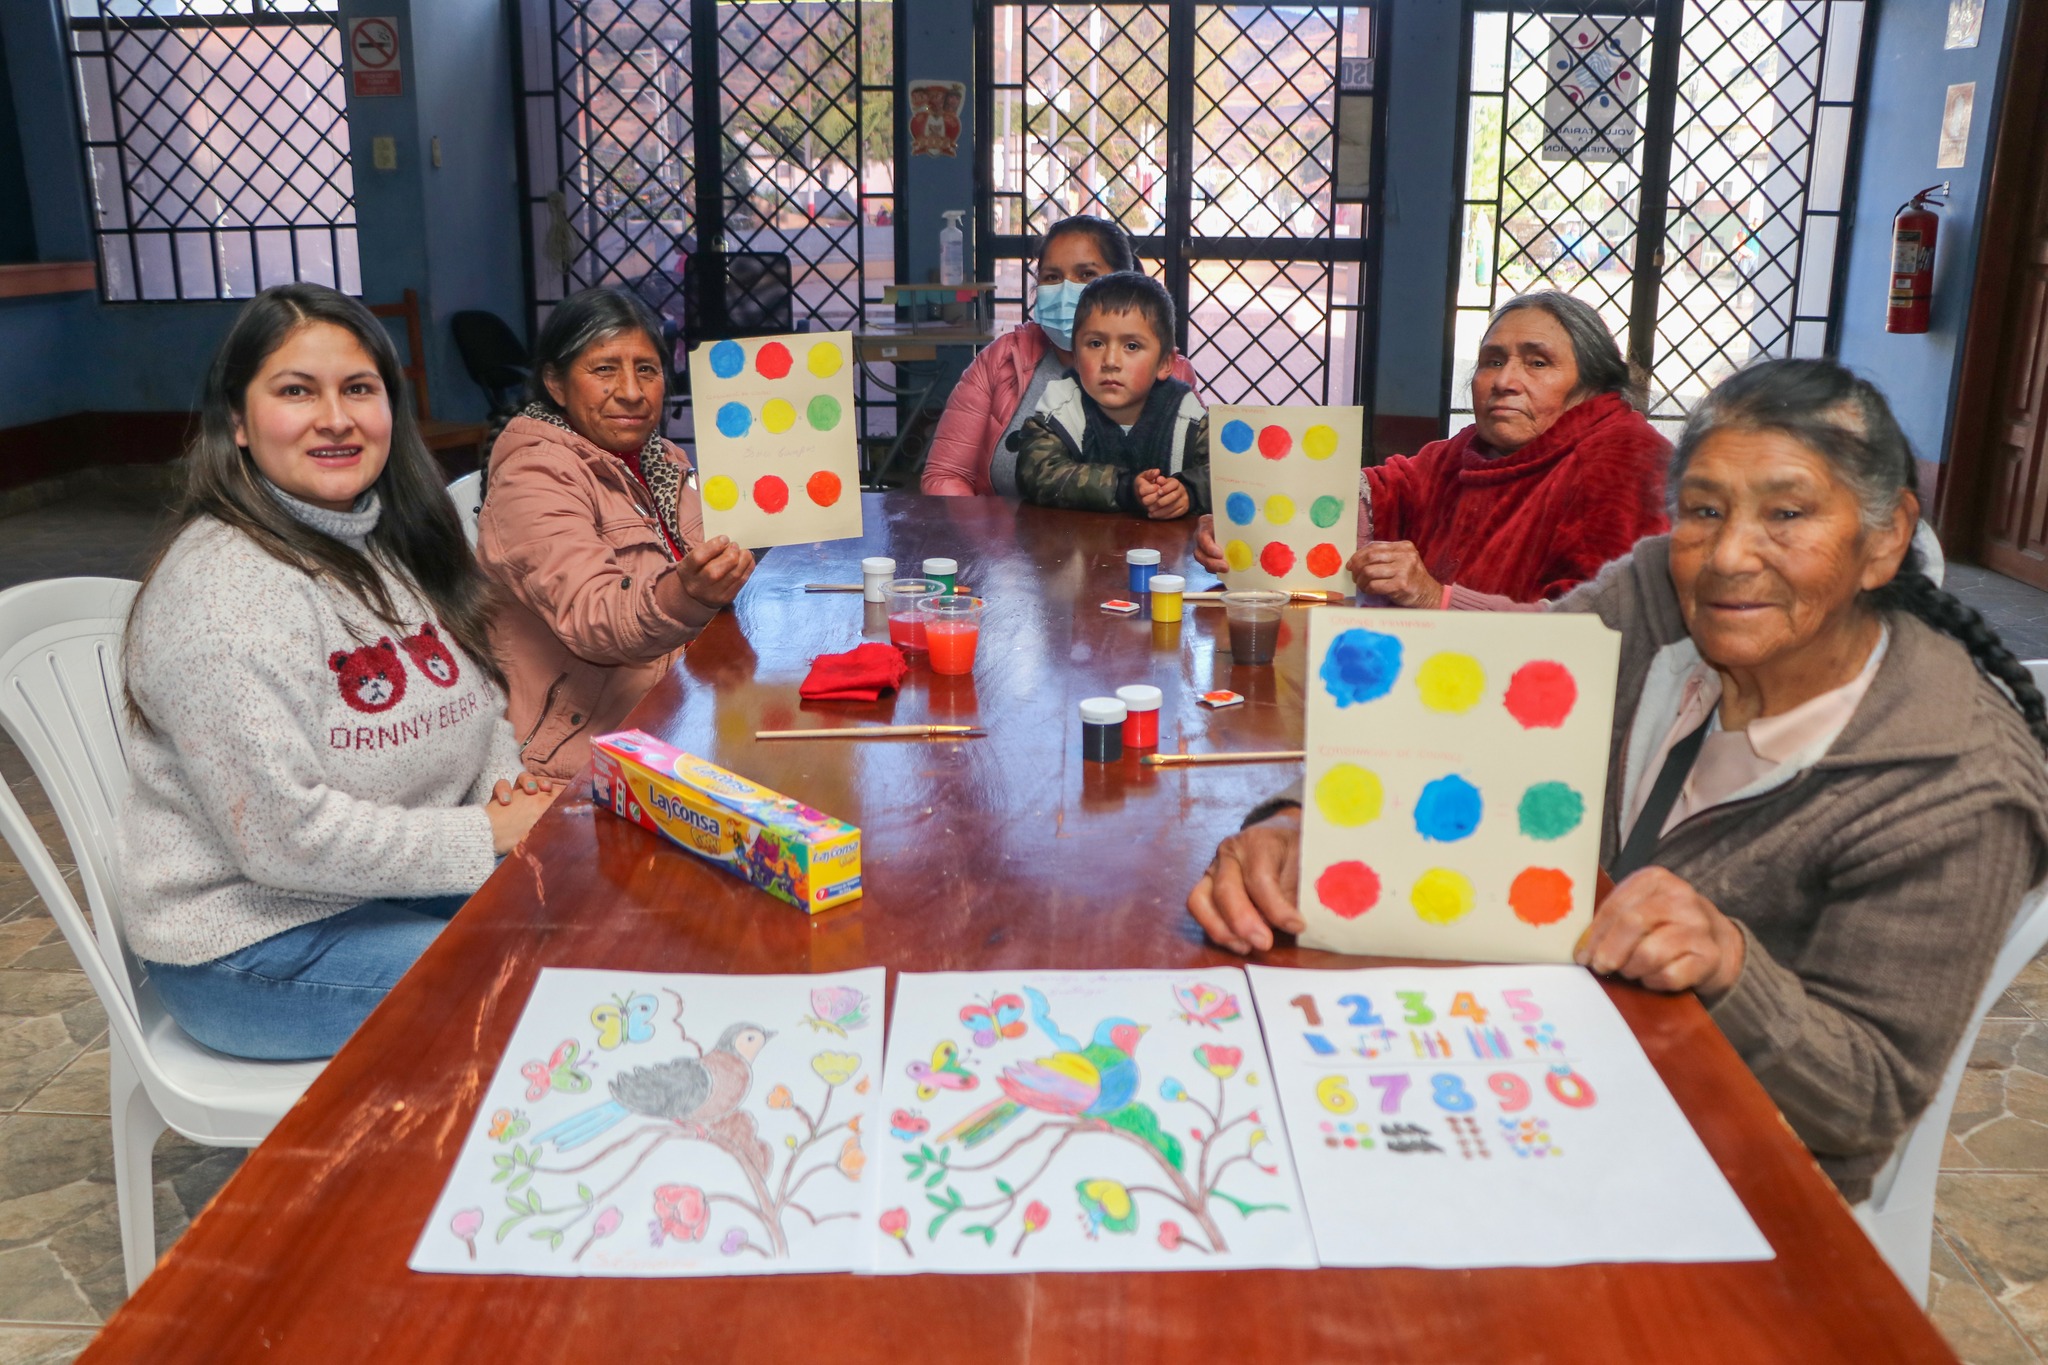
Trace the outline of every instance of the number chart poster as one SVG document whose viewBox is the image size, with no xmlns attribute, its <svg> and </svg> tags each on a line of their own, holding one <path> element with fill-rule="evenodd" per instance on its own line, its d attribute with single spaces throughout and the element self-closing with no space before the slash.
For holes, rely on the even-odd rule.
<svg viewBox="0 0 2048 1365">
<path fill-rule="evenodd" d="M 696 439 L 705 535 L 727 535 L 742 546 L 763 547 L 860 536 L 862 528 L 858 475 L 858 422 L 852 387 L 853 341 L 849 332 L 714 341 L 692 349 L 690 360 L 693 403 L 698 417 Z"/>
<path fill-rule="evenodd" d="M 1298 898 L 1306 924 L 1303 945 L 1350 953 L 1488 961 L 1570 961 L 1574 944 L 1592 915 L 1620 638 L 1592 615 L 1472 613 L 1324 608 L 1310 612 L 1303 837 Z"/>
<path fill-rule="evenodd" d="M 1766 1260 L 1774 1254 L 1597 982 L 1581 968 L 1548 966 L 1318 971 L 1253 966 L 1250 975 L 1321 1260 L 1327 1266 L 1465 1268 L 1587 1263 Z"/>
<path fill-rule="evenodd" d="M 1223 576 L 1231 589 L 1299 589 L 1353 593 L 1355 587 L 1346 564 L 1356 546 L 1360 472 L 1363 454 L 1363 408 L 1354 407 L 1281 406 L 1223 406 L 1211 408 L 1211 490 L 1218 537 L 1229 569 Z"/>
<path fill-rule="evenodd" d="M 1219 968 L 1189 972 L 903 974 L 897 979 L 884 1101 L 888 1124 L 876 1142 L 878 1269 L 884 1273 L 1167 1270 L 1314 1266 L 1314 1250 L 1243 971 Z"/>
<path fill-rule="evenodd" d="M 884 968 L 828 975 L 745 977 L 548 969 L 541 974 L 445 1187 L 408 1264 L 419 1271 L 560 1276 L 672 1277 L 866 1269 L 874 1255 L 862 1214 L 869 1201 L 868 1146 L 879 1114 Z"/>
</svg>

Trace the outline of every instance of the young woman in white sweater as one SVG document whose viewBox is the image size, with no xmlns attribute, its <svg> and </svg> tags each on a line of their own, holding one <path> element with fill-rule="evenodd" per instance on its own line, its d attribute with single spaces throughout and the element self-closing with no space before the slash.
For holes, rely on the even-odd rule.
<svg viewBox="0 0 2048 1365">
<path fill-rule="evenodd" d="M 315 285 L 268 289 L 245 306 L 212 363 L 173 538 L 146 576 L 129 622 L 124 654 L 134 788 L 122 825 L 130 943 L 171 1015 L 201 1043 L 228 1054 L 263 1059 L 315 1058 L 333 1054 L 548 806 L 551 784 L 523 773 L 486 631 L 492 602 L 403 394 L 401 369 L 389 335 L 360 302 Z"/>
</svg>

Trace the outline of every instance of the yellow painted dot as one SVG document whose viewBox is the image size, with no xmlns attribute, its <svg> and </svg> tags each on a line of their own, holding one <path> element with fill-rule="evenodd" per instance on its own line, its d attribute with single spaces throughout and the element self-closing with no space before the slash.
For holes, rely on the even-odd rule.
<svg viewBox="0 0 2048 1365">
<path fill-rule="evenodd" d="M 1418 671 L 1417 682 L 1424 705 L 1435 711 L 1461 713 L 1471 709 L 1479 702 L 1485 686 L 1485 675 L 1477 660 L 1466 654 L 1443 652 L 1431 656 Z"/>
<path fill-rule="evenodd" d="M 834 342 L 820 342 L 810 347 L 806 362 L 809 370 L 815 377 L 826 378 L 838 373 L 844 362 L 843 352 Z"/>
<path fill-rule="evenodd" d="M 1255 560 L 1251 547 L 1242 540 L 1233 539 L 1225 545 L 1224 552 L 1227 564 L 1234 571 L 1242 572 L 1249 569 Z"/>
<path fill-rule="evenodd" d="M 1355 764 L 1339 763 L 1330 768 L 1316 783 L 1314 797 L 1318 810 L 1334 825 L 1353 827 L 1369 823 L 1381 814 L 1384 788 L 1375 774 Z"/>
<path fill-rule="evenodd" d="M 1410 892 L 1410 900 L 1419 918 L 1428 923 L 1447 926 L 1470 912 L 1476 904 L 1475 892 L 1469 880 L 1458 872 L 1434 867 L 1418 877 Z"/>
<path fill-rule="evenodd" d="M 703 487 L 703 497 L 706 504 L 716 510 L 723 511 L 730 510 L 736 506 L 739 499 L 739 490 L 735 480 L 719 474 L 708 479 Z"/>
<path fill-rule="evenodd" d="M 1268 521 L 1277 525 L 1283 525 L 1291 521 L 1295 513 L 1295 506 L 1291 498 L 1283 494 L 1274 494 L 1266 500 L 1264 511 Z"/>
<path fill-rule="evenodd" d="M 1340 439 L 1334 429 L 1324 424 L 1316 424 L 1307 428 L 1303 434 L 1301 443 L 1304 454 L 1310 459 L 1321 460 L 1334 455 Z"/>
<path fill-rule="evenodd" d="M 790 429 L 796 421 L 796 410 L 788 401 L 778 398 L 768 400 L 762 407 L 762 424 L 770 433 L 779 434 Z"/>
</svg>

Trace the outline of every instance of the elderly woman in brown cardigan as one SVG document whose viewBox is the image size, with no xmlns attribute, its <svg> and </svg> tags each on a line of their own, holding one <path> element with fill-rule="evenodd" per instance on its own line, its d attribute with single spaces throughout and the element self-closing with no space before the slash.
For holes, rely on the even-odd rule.
<svg viewBox="0 0 2048 1365">
<path fill-rule="evenodd" d="M 1672 459 L 1673 532 L 1648 539 L 1554 608 L 1595 613 L 1624 636 L 1601 857 L 1616 882 L 1578 948 L 1580 962 L 1661 991 L 1694 991 L 1846 1198 L 1861 1200 L 1899 1137 L 1935 1093 L 2023 894 L 2048 872 L 2048 723 L 2039 691 L 1978 615 L 1932 584 L 1911 541 L 1918 514 L 1910 450 L 1880 394 L 1830 361 L 1771 361 L 1730 377 L 1693 416 Z M 1246 953 L 1302 926 L 1294 900 L 1299 804 L 1284 799 L 1265 806 L 1224 842 L 1188 904 L 1214 941 Z"/>
</svg>

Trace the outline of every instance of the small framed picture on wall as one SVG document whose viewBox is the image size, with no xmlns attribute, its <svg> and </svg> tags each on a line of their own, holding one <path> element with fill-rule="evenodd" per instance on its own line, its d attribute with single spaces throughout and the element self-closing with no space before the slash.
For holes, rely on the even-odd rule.
<svg viewBox="0 0 2048 1365">
<path fill-rule="evenodd" d="M 1980 40 L 1985 0 L 1950 0 L 1944 45 L 1945 49 L 1977 48 Z"/>
</svg>

